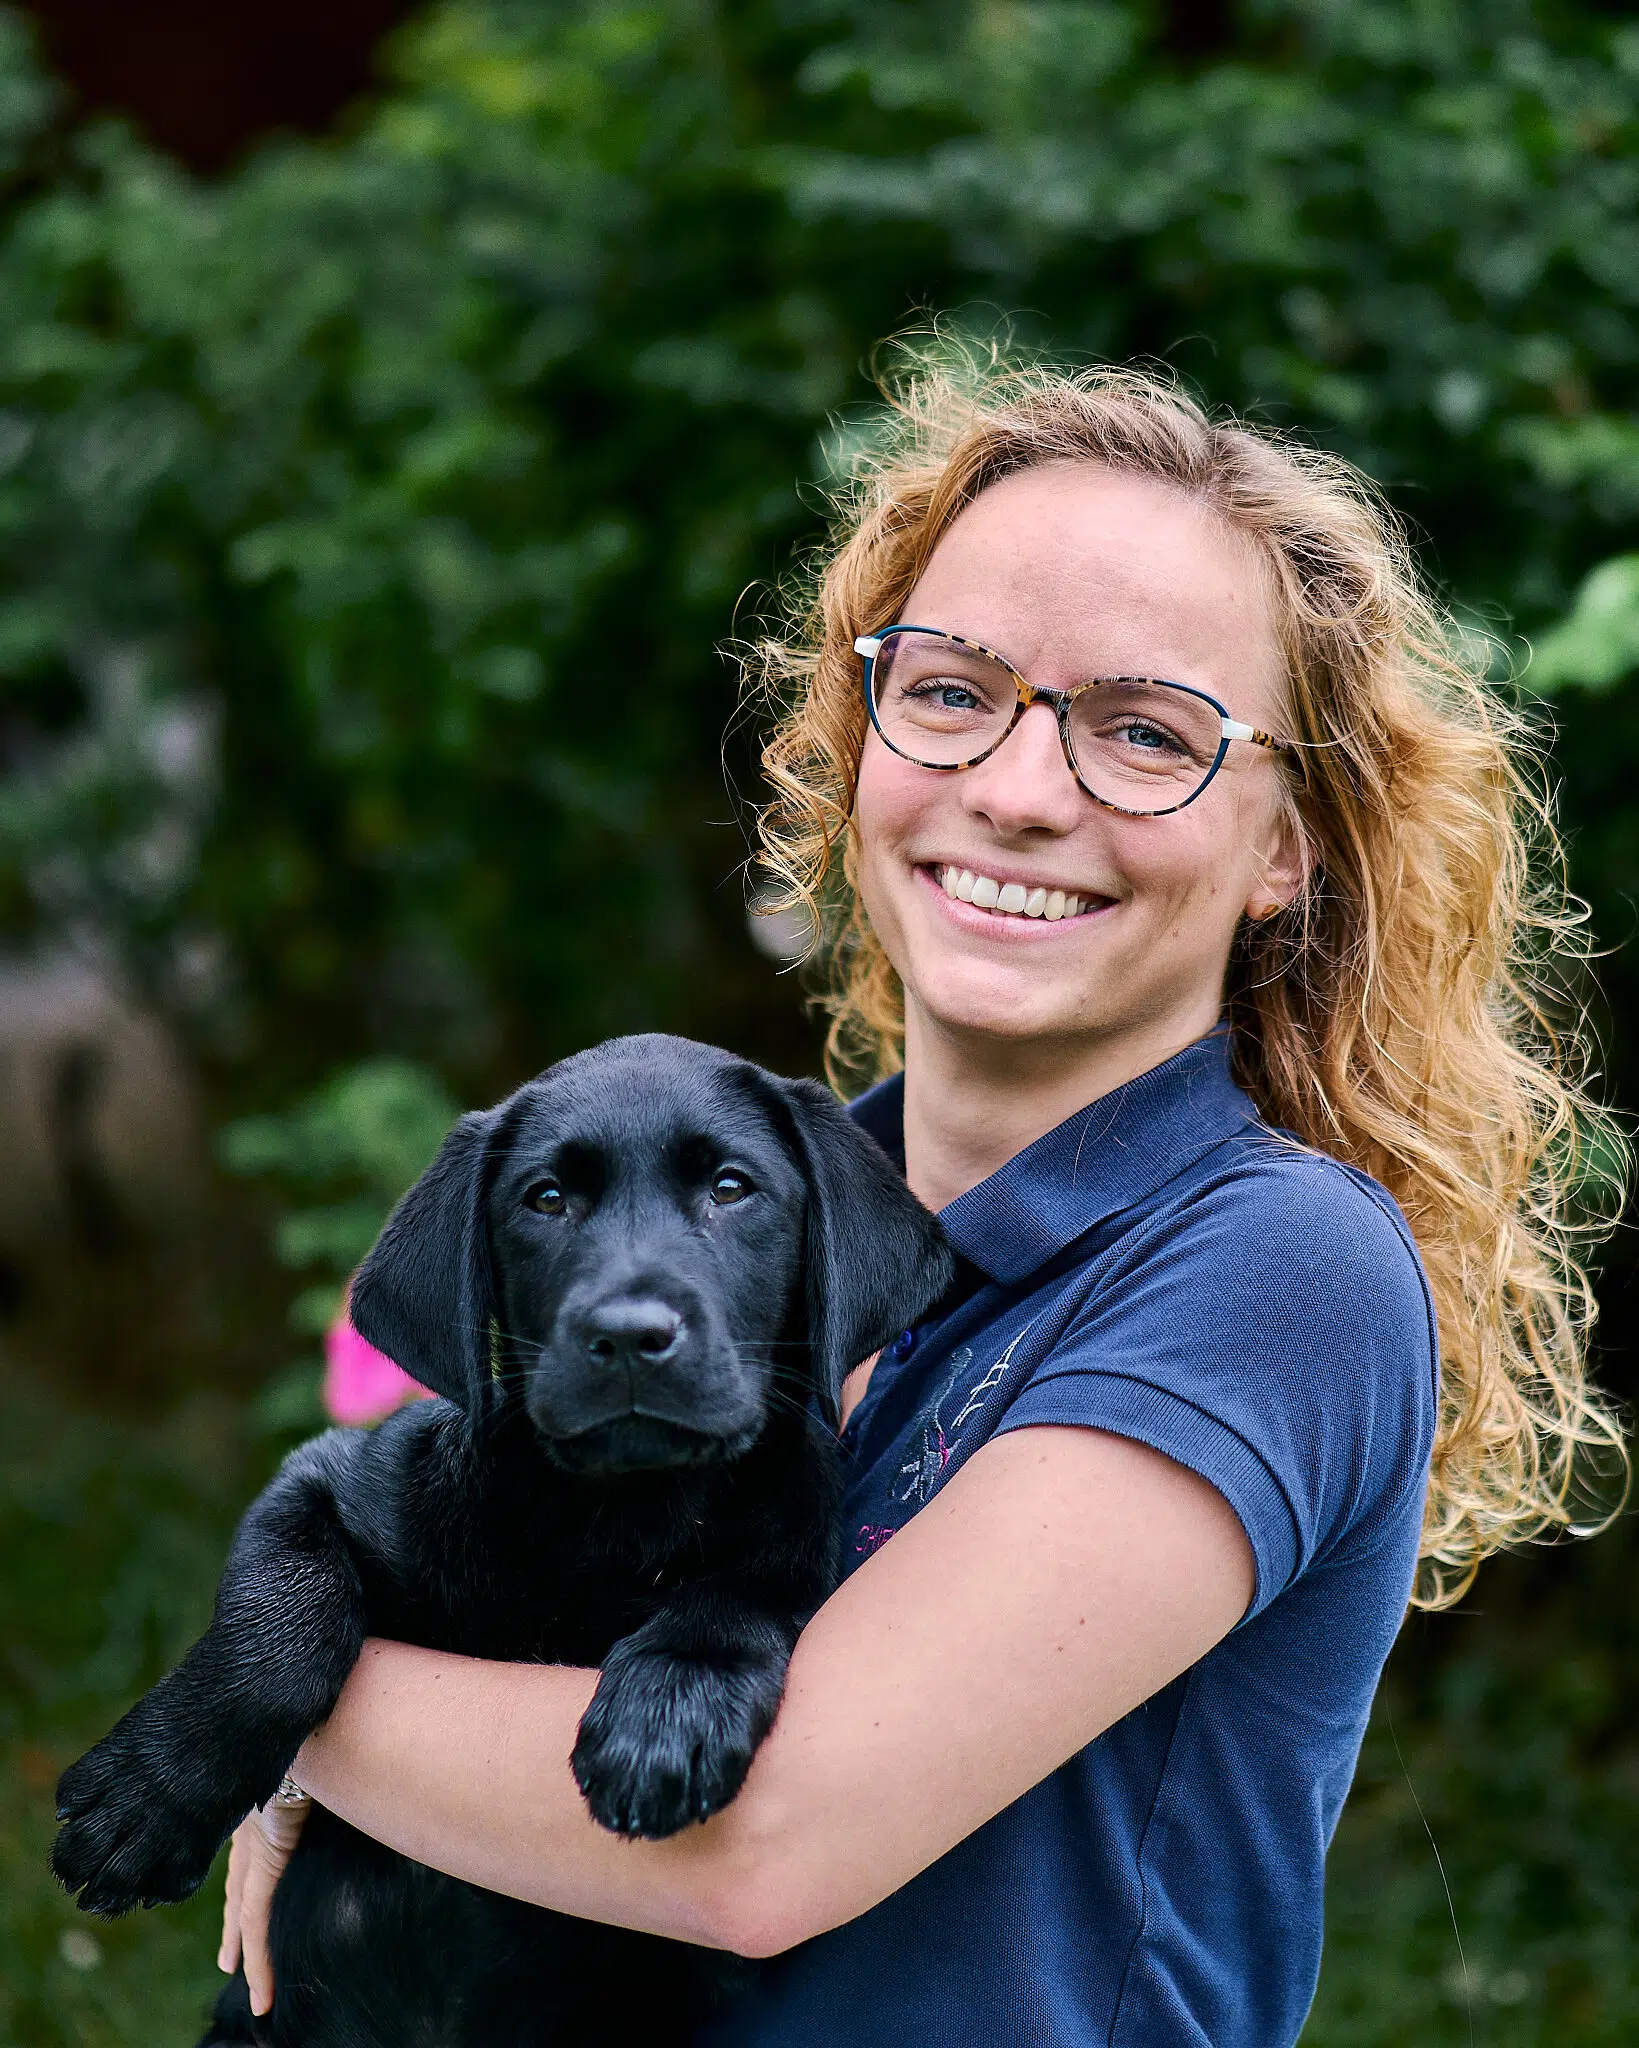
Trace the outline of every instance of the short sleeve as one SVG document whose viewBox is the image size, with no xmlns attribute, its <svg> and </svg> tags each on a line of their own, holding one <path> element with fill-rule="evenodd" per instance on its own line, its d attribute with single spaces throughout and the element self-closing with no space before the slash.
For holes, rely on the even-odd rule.
<svg viewBox="0 0 1639 2048">
<path fill-rule="evenodd" d="M 1143 1442 L 1201 1475 L 1221 1493 L 1240 1519 L 1254 1554 L 1258 1586 L 1248 1615 L 1257 1613 L 1302 1572 L 1346 1546 L 1359 1554 L 1421 1503 L 1433 1433 L 1437 1371 L 1433 1311 L 1420 1263 L 1399 1210 L 1378 1185 L 1321 1156 L 1275 1145 L 1203 1186 L 1185 1207 L 1123 1239 L 1120 1257 L 1096 1273 L 1085 1301 L 1000 1419 L 998 1431 L 1051 1423 L 1100 1428 Z"/>
</svg>

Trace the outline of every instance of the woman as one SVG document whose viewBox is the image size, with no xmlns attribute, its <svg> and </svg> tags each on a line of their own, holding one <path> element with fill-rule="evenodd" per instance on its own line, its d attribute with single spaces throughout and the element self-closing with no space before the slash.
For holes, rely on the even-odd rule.
<svg viewBox="0 0 1639 2048">
<path fill-rule="evenodd" d="M 1381 1669 L 1421 1562 L 1425 1602 L 1454 1599 L 1488 1550 L 1564 1523 L 1576 1449 L 1615 1434 L 1582 1374 L 1588 1303 L 1567 1206 L 1588 1108 L 1533 999 L 1534 958 L 1566 937 L 1527 868 L 1547 829 L 1503 711 L 1452 654 L 1384 512 L 1345 465 L 1228 424 L 1142 375 L 1024 370 L 959 381 L 930 370 L 899 393 L 899 436 L 861 475 L 797 646 L 764 650 L 795 702 L 770 742 L 765 856 L 796 898 L 834 921 L 834 1057 L 890 1075 L 856 1106 L 964 1253 L 963 1285 L 850 1383 L 849 1577 L 799 1641 L 782 1713 L 737 1802 L 705 1826 L 661 1844 L 619 1843 L 590 1824 L 566 1763 L 595 1673 L 491 1665 L 373 1642 L 294 1775 L 352 1822 L 441 1869 L 569 1912 L 777 1959 L 719 2036 L 736 2044 L 1204 2042 L 1262 2048 L 1296 2040 L 1319 1969 L 1323 1864 Z M 254 1817 L 235 1842 L 225 1960 L 243 1935 L 259 2002 L 266 2004 L 265 1899 L 280 1856 Z"/>
</svg>

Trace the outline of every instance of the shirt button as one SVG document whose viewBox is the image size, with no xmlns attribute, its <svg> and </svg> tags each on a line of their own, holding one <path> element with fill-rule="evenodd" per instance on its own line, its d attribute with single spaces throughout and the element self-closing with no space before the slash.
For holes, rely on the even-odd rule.
<svg viewBox="0 0 1639 2048">
<path fill-rule="evenodd" d="M 914 1328 L 907 1328 L 895 1339 L 890 1347 L 891 1356 L 901 1362 L 909 1358 L 917 1345 L 917 1334 Z"/>
</svg>

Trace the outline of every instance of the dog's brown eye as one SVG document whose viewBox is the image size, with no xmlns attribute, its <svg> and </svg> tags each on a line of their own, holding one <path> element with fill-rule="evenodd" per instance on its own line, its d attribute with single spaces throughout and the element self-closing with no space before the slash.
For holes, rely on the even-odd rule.
<svg viewBox="0 0 1639 2048">
<path fill-rule="evenodd" d="M 753 1191 L 753 1185 L 747 1176 L 733 1169 L 721 1169 L 713 1178 L 711 1185 L 711 1194 L 713 1202 L 719 1205 L 730 1205 L 743 1199 Z"/>
<path fill-rule="evenodd" d="M 561 1187 L 556 1181 L 548 1179 L 534 1185 L 528 1191 L 525 1198 L 527 1205 L 538 1212 L 551 1216 L 562 1216 L 567 1210 L 567 1199 Z"/>
</svg>

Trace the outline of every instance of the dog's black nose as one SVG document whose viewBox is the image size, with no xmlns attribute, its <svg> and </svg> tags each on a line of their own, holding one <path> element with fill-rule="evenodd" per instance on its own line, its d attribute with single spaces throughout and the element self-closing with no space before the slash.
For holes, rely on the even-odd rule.
<svg viewBox="0 0 1639 2048">
<path fill-rule="evenodd" d="M 662 1301 L 650 1298 L 612 1300 L 587 1313 L 581 1324 L 581 1340 L 588 1356 L 598 1365 L 627 1364 L 657 1364 L 668 1360 L 678 1347 L 684 1327 L 682 1317 Z"/>
</svg>

